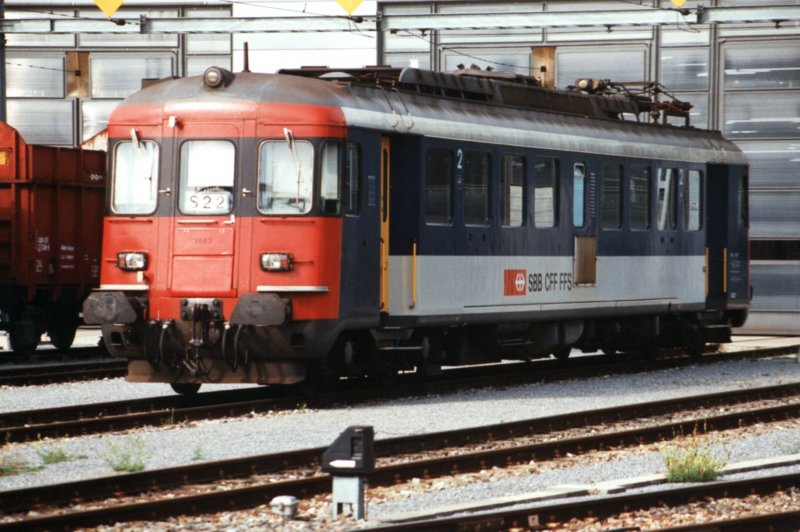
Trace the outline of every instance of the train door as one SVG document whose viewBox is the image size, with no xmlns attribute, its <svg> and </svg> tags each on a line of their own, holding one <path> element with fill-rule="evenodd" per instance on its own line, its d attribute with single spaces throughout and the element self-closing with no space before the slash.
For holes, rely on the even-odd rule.
<svg viewBox="0 0 800 532">
<path fill-rule="evenodd" d="M 174 132 L 174 188 L 176 211 L 173 221 L 167 289 L 170 296 L 230 297 L 234 295 L 235 283 L 235 250 L 237 221 L 234 210 L 235 199 L 234 188 L 237 171 L 237 140 L 242 137 L 241 125 L 214 123 L 214 137 L 209 137 L 207 124 L 186 121 L 178 127 L 164 126 Z"/>
<path fill-rule="evenodd" d="M 708 165 L 706 222 L 707 302 L 707 307 L 719 309 L 729 308 L 739 302 L 743 307 L 749 300 L 749 281 L 747 219 L 747 179 L 745 166 Z"/>
<path fill-rule="evenodd" d="M 381 139 L 380 174 L 380 291 L 380 309 L 382 313 L 389 313 L 389 220 L 390 176 L 390 139 L 384 135 Z"/>
<path fill-rule="evenodd" d="M 595 181 L 596 177 L 584 161 L 574 161 L 572 168 L 572 225 L 574 229 L 574 235 L 573 276 L 575 285 L 595 285 L 597 281 L 597 238 L 595 216 L 596 209 L 593 201 Z"/>
</svg>

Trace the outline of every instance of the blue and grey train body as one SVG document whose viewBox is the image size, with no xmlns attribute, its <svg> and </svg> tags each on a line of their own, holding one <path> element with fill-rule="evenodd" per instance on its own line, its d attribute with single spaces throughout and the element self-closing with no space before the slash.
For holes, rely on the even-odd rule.
<svg viewBox="0 0 800 532">
<path fill-rule="evenodd" d="M 378 268 L 345 258 L 344 271 L 362 271 L 357 277 L 378 288 L 380 321 L 370 332 L 380 351 L 401 360 L 403 351 L 417 352 L 416 366 L 466 363 L 511 357 L 568 356 L 571 349 L 652 351 L 662 347 L 686 347 L 698 353 L 706 342 L 729 342 L 731 328 L 744 324 L 750 299 L 746 160 L 738 148 L 715 131 L 621 119 L 659 107 L 661 115 L 685 116 L 688 106 L 662 105 L 624 96 L 555 92 L 531 85 L 526 78 L 497 76 L 484 73 L 436 74 L 406 69 L 393 90 L 375 88 L 372 106 L 342 104 L 351 139 L 371 146 L 364 170 L 368 180 L 367 197 L 381 211 L 382 245 L 389 247 Z"/>
<path fill-rule="evenodd" d="M 213 68 L 200 77 L 163 81 L 126 99 L 109 119 L 112 187 L 106 216 L 101 285 L 83 307 L 86 320 L 100 324 L 111 353 L 129 358 L 129 380 L 168 381 L 189 392 L 203 382 L 291 383 L 319 375 L 387 374 L 410 366 L 434 371 L 442 365 L 569 354 L 570 350 L 643 350 L 682 345 L 699 352 L 706 342 L 728 341 L 731 329 L 745 321 L 750 298 L 747 216 L 747 164 L 740 150 L 717 132 L 663 123 L 687 115 L 687 106 L 621 91 L 599 94 L 545 89 L 530 78 L 467 70 L 456 74 L 382 68 L 341 71 L 305 69 L 274 74 L 232 73 Z M 639 123 L 642 114 L 662 123 Z M 592 82 L 595 93 L 608 84 Z"/>
</svg>

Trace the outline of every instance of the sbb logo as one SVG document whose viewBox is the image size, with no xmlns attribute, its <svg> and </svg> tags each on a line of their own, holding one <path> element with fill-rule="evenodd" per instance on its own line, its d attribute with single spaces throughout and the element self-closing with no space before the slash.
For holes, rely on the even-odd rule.
<svg viewBox="0 0 800 532">
<path fill-rule="evenodd" d="M 526 293 L 526 287 L 527 271 L 523 269 L 508 269 L 504 271 L 504 296 L 524 296 Z"/>
</svg>

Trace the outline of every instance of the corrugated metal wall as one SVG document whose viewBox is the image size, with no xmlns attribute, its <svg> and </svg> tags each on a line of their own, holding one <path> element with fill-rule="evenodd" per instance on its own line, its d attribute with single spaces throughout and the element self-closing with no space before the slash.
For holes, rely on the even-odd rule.
<svg viewBox="0 0 800 532">
<path fill-rule="evenodd" d="M 22 133 L 28 142 L 64 146 L 73 146 L 89 139 L 104 129 L 110 112 L 125 97 L 141 87 L 141 80 L 200 73 L 209 66 L 218 65 L 230 68 L 232 61 L 232 35 L 204 34 L 180 36 L 176 34 L 147 34 L 26 35 L 8 34 L 7 38 L 6 87 L 8 122 Z M 156 8 L 121 8 L 115 16 L 135 18 L 144 13 L 149 17 L 231 16 L 231 8 L 184 7 Z M 7 4 L 6 18 L 79 17 L 106 18 L 97 7 L 52 10 L 39 6 L 20 6 Z"/>
<path fill-rule="evenodd" d="M 68 146 L 79 144 L 102 130 L 111 111 L 120 100 L 140 87 L 141 79 L 201 74 L 211 64 L 240 71 L 244 65 L 243 49 L 246 42 L 249 46 L 249 66 L 252 71 L 273 72 L 280 68 L 295 68 L 306 65 L 357 67 L 376 63 L 376 38 L 374 32 L 363 32 L 353 23 L 351 31 L 320 33 L 309 32 L 226 34 L 151 34 L 7 35 L 7 73 L 8 121 L 23 133 L 28 142 Z M 255 17 L 342 16 L 346 11 L 333 0 L 256 0 L 210 3 L 203 0 L 129 0 L 115 13 L 114 18 L 135 18 L 144 13 L 149 19 L 163 17 Z M 59 3 L 45 0 L 6 0 L 6 18 L 107 18 L 90 0 L 73 0 L 71 8 L 54 8 Z M 375 0 L 365 0 L 353 14 L 374 15 L 377 7 Z"/>
</svg>

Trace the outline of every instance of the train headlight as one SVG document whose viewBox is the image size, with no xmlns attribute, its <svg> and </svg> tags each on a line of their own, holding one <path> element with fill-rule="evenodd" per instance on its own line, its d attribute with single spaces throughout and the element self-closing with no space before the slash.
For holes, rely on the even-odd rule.
<svg viewBox="0 0 800 532">
<path fill-rule="evenodd" d="M 215 89 L 220 87 L 229 85 L 235 76 L 233 73 L 220 67 L 213 66 L 206 69 L 202 76 L 204 84 L 208 87 Z"/>
<path fill-rule="evenodd" d="M 292 258 L 289 253 L 275 252 L 269 252 L 260 254 L 260 264 L 263 271 L 290 271 L 292 268 Z"/>
<path fill-rule="evenodd" d="M 124 271 L 144 271 L 147 267 L 147 254 L 142 252 L 122 252 L 117 254 L 117 266 Z"/>
</svg>

